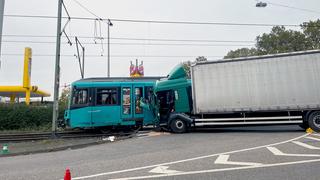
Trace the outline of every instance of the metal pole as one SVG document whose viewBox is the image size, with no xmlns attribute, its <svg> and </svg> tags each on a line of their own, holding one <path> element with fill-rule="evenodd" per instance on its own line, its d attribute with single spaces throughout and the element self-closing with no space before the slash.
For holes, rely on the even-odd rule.
<svg viewBox="0 0 320 180">
<path fill-rule="evenodd" d="M 107 41 L 108 47 L 108 54 L 107 69 L 107 77 L 110 77 L 110 22 L 108 19 L 108 43 Z"/>
<path fill-rule="evenodd" d="M 83 55 L 82 59 L 83 57 L 82 62 L 82 71 L 83 77 L 84 79 L 85 69 L 85 58 L 84 60 L 85 56 L 85 49 L 86 48 L 82 47 L 83 53 Z"/>
<path fill-rule="evenodd" d="M 0 0 L 0 68 L 1 66 L 1 50 L 2 38 L 2 34 L 3 20 L 4 8 L 5 4 L 5 0 Z"/>
<path fill-rule="evenodd" d="M 52 128 L 52 137 L 56 137 L 56 124 L 58 117 L 58 107 L 59 89 L 60 71 L 60 53 L 61 35 L 61 24 L 62 10 L 62 6 L 63 0 L 58 0 L 58 10 L 57 29 L 56 46 L 56 50 L 55 69 L 54 88 L 54 94 L 53 109 Z"/>
</svg>

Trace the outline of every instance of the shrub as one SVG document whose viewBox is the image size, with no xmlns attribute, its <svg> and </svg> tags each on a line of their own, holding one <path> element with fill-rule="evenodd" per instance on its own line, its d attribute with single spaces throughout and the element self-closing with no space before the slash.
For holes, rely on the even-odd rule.
<svg viewBox="0 0 320 180">
<path fill-rule="evenodd" d="M 49 128 L 51 127 L 52 117 L 52 105 L 33 105 L 27 106 L 24 104 L 0 104 L 0 130 L 18 130 L 25 129 L 29 130 L 42 128 L 45 127 Z M 63 114 L 64 110 L 63 108 L 60 108 L 59 114 L 59 118 L 63 118 Z"/>
</svg>

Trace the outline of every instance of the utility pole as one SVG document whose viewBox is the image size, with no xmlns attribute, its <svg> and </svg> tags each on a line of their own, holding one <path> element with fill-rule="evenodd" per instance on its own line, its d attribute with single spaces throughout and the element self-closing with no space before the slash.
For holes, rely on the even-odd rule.
<svg viewBox="0 0 320 180">
<path fill-rule="evenodd" d="M 108 47 L 108 55 L 107 70 L 107 77 L 110 77 L 110 26 L 114 26 L 113 25 L 110 20 L 109 18 L 107 23 L 108 25 L 108 43 L 107 41 Z"/>
<path fill-rule="evenodd" d="M 3 22 L 3 18 L 4 10 L 5 0 L 0 0 L 0 69 L 1 67 L 1 51 L 2 37 L 2 32 Z"/>
<path fill-rule="evenodd" d="M 52 137 L 55 138 L 56 136 L 56 129 L 57 125 L 56 124 L 58 117 L 58 108 L 59 110 L 58 103 L 59 96 L 60 76 L 60 54 L 61 36 L 61 28 L 62 10 L 62 6 L 63 0 L 58 0 L 58 9 L 57 28 L 56 47 L 55 69 L 54 86 L 54 94 L 53 109 L 52 128 Z"/>
</svg>

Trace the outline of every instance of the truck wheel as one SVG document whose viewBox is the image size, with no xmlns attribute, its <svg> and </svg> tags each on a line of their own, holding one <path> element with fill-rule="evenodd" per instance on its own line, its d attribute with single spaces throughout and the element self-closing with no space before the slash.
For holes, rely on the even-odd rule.
<svg viewBox="0 0 320 180">
<path fill-rule="evenodd" d="M 170 129 L 171 127 L 172 132 L 177 133 L 182 133 L 186 132 L 187 128 L 187 124 L 185 123 L 186 122 L 180 119 L 173 119 L 170 124 Z"/>
<path fill-rule="evenodd" d="M 313 112 L 309 115 L 308 120 L 309 127 L 313 130 L 317 132 L 320 132 L 320 111 L 316 111 L 314 112 Z"/>
</svg>

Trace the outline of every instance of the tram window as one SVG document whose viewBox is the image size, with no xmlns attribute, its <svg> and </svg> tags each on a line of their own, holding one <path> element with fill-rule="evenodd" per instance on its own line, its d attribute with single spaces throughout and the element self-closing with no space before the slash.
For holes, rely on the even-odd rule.
<svg viewBox="0 0 320 180">
<path fill-rule="evenodd" d="M 87 104 L 88 102 L 88 90 L 86 89 L 75 89 L 73 94 L 72 101 L 72 105 L 76 105 Z"/>
<path fill-rule="evenodd" d="M 116 88 L 100 88 L 102 89 L 97 89 L 97 105 L 117 105 L 118 103 L 118 93 Z"/>
<path fill-rule="evenodd" d="M 152 96 L 153 92 L 153 87 L 145 87 L 145 99 L 147 103 L 150 103 L 151 101 Z"/>
<path fill-rule="evenodd" d="M 131 114 L 131 88 L 127 87 L 126 87 L 122 89 L 123 95 L 122 100 L 123 98 L 123 104 L 122 102 L 123 110 L 123 114 L 127 114 L 127 115 Z"/>
<path fill-rule="evenodd" d="M 142 93 L 142 87 L 136 87 L 135 90 L 135 112 L 136 114 L 140 114 L 143 113 L 143 110 L 140 105 L 140 101 L 142 97 L 143 93 L 142 95 L 143 91 Z"/>
</svg>

